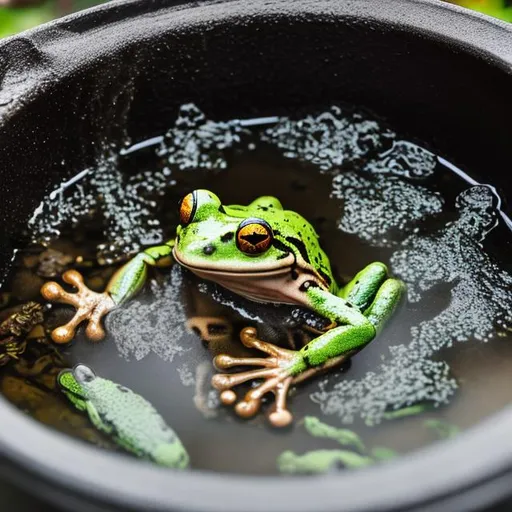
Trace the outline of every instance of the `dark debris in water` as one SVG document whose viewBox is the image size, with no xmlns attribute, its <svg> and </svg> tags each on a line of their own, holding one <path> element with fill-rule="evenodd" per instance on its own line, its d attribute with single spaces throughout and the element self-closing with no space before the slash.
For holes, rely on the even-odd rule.
<svg viewBox="0 0 512 512">
<path fill-rule="evenodd" d="M 18 359 L 21 354 L 25 351 L 27 341 L 26 337 L 35 326 L 43 322 L 43 307 L 39 304 L 35 302 L 28 302 L 18 308 L 0 324 L 0 366 L 3 366 L 13 359 Z"/>
</svg>

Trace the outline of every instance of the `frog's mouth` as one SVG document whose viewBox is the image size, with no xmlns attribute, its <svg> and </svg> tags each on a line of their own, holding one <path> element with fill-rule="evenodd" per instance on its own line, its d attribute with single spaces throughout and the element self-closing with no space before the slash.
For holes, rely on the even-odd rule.
<svg viewBox="0 0 512 512">
<path fill-rule="evenodd" d="M 317 277 L 294 266 L 295 260 L 292 255 L 288 263 L 273 270 L 232 270 L 203 267 L 196 266 L 183 260 L 175 248 L 173 252 L 174 258 L 179 264 L 188 269 L 201 278 L 215 282 L 239 295 L 254 301 L 267 303 L 271 302 L 283 304 L 300 305 L 304 304 L 304 294 L 301 290 L 302 284 L 306 281 L 317 281 Z"/>
</svg>

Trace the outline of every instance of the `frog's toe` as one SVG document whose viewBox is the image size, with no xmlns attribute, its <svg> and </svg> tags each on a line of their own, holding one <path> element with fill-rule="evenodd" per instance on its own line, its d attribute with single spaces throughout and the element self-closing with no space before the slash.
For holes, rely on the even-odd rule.
<svg viewBox="0 0 512 512">
<path fill-rule="evenodd" d="M 232 390 L 225 390 L 221 392 L 220 396 L 221 402 L 225 405 L 232 405 L 236 402 L 237 398 L 236 393 Z"/>
<path fill-rule="evenodd" d="M 268 415 L 268 419 L 273 426 L 282 427 L 289 425 L 292 420 L 292 416 L 285 406 L 289 388 L 293 380 L 289 370 L 289 364 L 295 356 L 295 352 L 258 340 L 256 330 L 252 328 L 245 328 L 240 335 L 245 346 L 258 349 L 270 355 L 266 358 L 238 358 L 223 354 L 217 356 L 214 360 L 215 367 L 220 370 L 225 370 L 237 366 L 259 366 L 260 368 L 247 371 L 232 373 L 222 373 L 215 375 L 212 379 L 212 386 L 220 391 L 220 399 L 224 405 L 234 405 L 236 413 L 243 418 L 250 418 L 258 412 L 262 404 L 263 397 L 268 393 L 273 392 L 276 397 L 275 403 Z M 237 402 L 237 397 L 232 388 L 252 380 L 264 380 L 260 384 L 248 391 L 243 399 Z"/>
<path fill-rule="evenodd" d="M 79 307 L 80 299 L 78 295 L 74 293 L 70 293 L 65 290 L 56 282 L 51 281 L 44 284 L 40 291 L 42 295 L 46 300 L 64 303 Z"/>
<path fill-rule="evenodd" d="M 101 341 L 105 336 L 105 331 L 103 327 L 100 322 L 95 320 L 91 319 L 88 324 L 86 330 L 86 336 L 92 341 Z"/>
<path fill-rule="evenodd" d="M 75 334 L 75 326 L 69 326 L 67 323 L 66 325 L 58 327 L 52 331 L 51 336 L 53 341 L 58 344 L 62 344 L 69 343 L 73 338 Z"/>
<path fill-rule="evenodd" d="M 41 289 L 41 293 L 44 298 L 51 301 L 56 301 L 60 299 L 64 291 L 62 287 L 57 283 L 52 281 L 44 284 Z"/>
<path fill-rule="evenodd" d="M 261 400 L 249 400 L 245 399 L 236 404 L 235 409 L 236 413 L 242 418 L 247 419 L 252 417 L 259 411 L 261 404 Z"/>
<path fill-rule="evenodd" d="M 269 411 L 268 418 L 269 422 L 274 426 L 279 427 L 284 427 L 289 425 L 293 420 L 293 416 L 287 408 L 287 404 L 286 404 L 289 388 L 292 382 L 292 377 L 288 377 L 280 383 L 279 383 L 274 392 L 276 396 L 275 404 L 270 412 Z"/>
<path fill-rule="evenodd" d="M 258 339 L 257 334 L 257 330 L 253 327 L 245 327 L 240 334 L 240 338 L 244 346 L 256 349 L 268 354 L 269 356 L 284 359 L 289 359 L 293 351 L 279 347 L 273 344 Z"/>
<path fill-rule="evenodd" d="M 252 366 L 271 367 L 271 368 L 275 367 L 275 360 L 272 358 L 264 358 L 248 357 L 246 358 L 232 357 L 226 354 L 220 354 L 214 358 L 214 365 L 217 369 L 221 370 L 225 370 L 233 367 L 240 366 Z"/>
<path fill-rule="evenodd" d="M 279 427 L 285 427 L 292 423 L 293 417 L 291 413 L 286 409 L 282 410 L 277 410 L 271 411 L 268 415 L 268 419 L 270 423 L 274 426 Z"/>
<path fill-rule="evenodd" d="M 226 405 L 231 405 L 235 404 L 235 410 L 237 415 L 245 419 L 251 418 L 261 409 L 263 396 L 269 392 L 273 392 L 276 397 L 275 403 L 269 412 L 268 417 L 269 422 L 275 427 L 283 427 L 287 426 L 292 422 L 293 418 L 292 414 L 287 409 L 286 402 L 289 389 L 293 377 L 284 375 L 282 371 L 268 375 L 264 382 L 249 391 L 242 400 L 236 404 L 237 396 L 231 389 L 222 391 L 221 396 L 221 401 Z M 254 372 L 245 372 L 248 374 Z"/>
</svg>

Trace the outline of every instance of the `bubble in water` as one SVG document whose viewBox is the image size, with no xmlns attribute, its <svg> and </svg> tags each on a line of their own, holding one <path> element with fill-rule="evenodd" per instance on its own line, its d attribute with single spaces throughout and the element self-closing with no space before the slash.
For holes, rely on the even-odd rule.
<svg viewBox="0 0 512 512">
<path fill-rule="evenodd" d="M 41 243 L 45 243 L 60 235 L 60 230 L 64 225 L 76 223 L 79 219 L 87 216 L 95 206 L 95 198 L 85 186 L 81 184 L 77 184 L 71 191 L 63 189 L 58 189 L 51 192 L 41 203 L 28 223 L 29 228 L 33 235 L 34 241 Z"/>
<path fill-rule="evenodd" d="M 299 120 L 283 118 L 274 126 L 267 129 L 261 136 L 262 140 L 272 144 L 283 150 L 286 157 L 304 160 L 315 164 L 322 170 L 326 171 L 368 158 L 388 148 L 395 135 L 391 130 L 381 127 L 379 123 L 359 112 L 332 106 L 329 110 L 316 116 L 311 115 Z"/>
<path fill-rule="evenodd" d="M 122 308 L 115 310 L 107 316 L 106 326 L 108 332 L 112 333 L 115 342 L 121 355 L 128 360 L 132 359 L 141 360 L 152 352 L 166 361 L 171 361 L 178 355 L 191 349 L 181 345 L 181 340 L 186 334 L 186 315 L 182 297 L 183 281 L 182 272 L 179 266 L 175 265 L 167 278 L 160 286 L 153 280 L 150 287 L 151 295 L 144 303 L 141 299 L 135 299 Z"/>
<path fill-rule="evenodd" d="M 319 391 L 312 394 L 311 398 L 318 403 L 325 414 L 336 414 L 345 422 L 350 422 L 359 415 L 369 424 L 379 423 L 387 409 L 396 410 L 420 401 L 430 401 L 437 405 L 446 402 L 456 389 L 456 383 L 449 375 L 449 368 L 444 362 L 432 361 L 432 356 L 457 341 L 463 342 L 471 338 L 484 341 L 492 337 L 497 327 L 509 328 L 512 322 L 510 308 L 512 301 L 512 276 L 498 267 L 482 249 L 481 242 L 485 236 L 496 224 L 496 199 L 489 187 L 475 186 L 461 193 L 456 200 L 459 218 L 431 235 L 415 234 L 406 239 L 391 260 L 392 271 L 407 283 L 409 299 L 417 303 L 427 290 L 440 283 L 452 285 L 450 302 L 448 307 L 432 319 L 424 321 L 411 329 L 412 340 L 409 345 L 392 346 L 389 350 L 389 356 L 376 372 L 371 372 L 361 379 L 337 383 L 330 389 L 324 384 Z"/>
<path fill-rule="evenodd" d="M 242 135 L 250 135 L 250 132 L 242 127 L 239 121 L 217 122 L 208 120 L 201 110 L 195 105 L 190 103 L 181 106 L 175 126 L 168 131 L 157 153 L 160 157 L 165 157 L 170 168 L 176 168 L 180 170 L 195 169 L 223 169 L 227 167 L 224 151 L 241 142 Z"/>
<path fill-rule="evenodd" d="M 376 246 L 390 246 L 397 235 L 402 233 L 416 221 L 437 213 L 442 210 L 443 202 L 439 194 L 428 189 L 408 182 L 396 176 L 387 176 L 381 175 L 365 177 L 352 171 L 336 176 L 333 181 L 332 197 L 344 200 L 342 215 L 338 227 L 345 232 L 358 235 L 362 239 Z"/>
</svg>

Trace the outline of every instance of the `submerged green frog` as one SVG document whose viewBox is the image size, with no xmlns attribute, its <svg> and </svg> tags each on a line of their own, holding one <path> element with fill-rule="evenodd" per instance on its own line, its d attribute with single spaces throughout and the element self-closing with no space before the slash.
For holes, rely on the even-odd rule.
<svg viewBox="0 0 512 512">
<path fill-rule="evenodd" d="M 118 445 L 140 457 L 164 466 L 179 469 L 188 468 L 189 456 L 179 438 L 149 402 L 129 389 L 116 383 L 98 376 L 87 365 L 79 364 L 72 369 L 60 371 L 57 380 L 60 388 L 78 410 L 86 412 L 95 427 L 113 439 Z"/>
<path fill-rule="evenodd" d="M 389 278 L 386 266 L 378 261 L 369 265 L 355 276 L 346 286 L 340 287 L 334 279 L 328 257 L 321 248 L 314 228 L 296 212 L 284 210 L 279 200 L 269 196 L 260 197 L 247 206 L 223 205 L 216 195 L 206 190 L 196 190 L 183 197 L 180 208 L 180 222 L 174 239 L 162 245 L 146 249 L 118 270 L 109 283 L 104 293 L 96 293 L 85 287 L 81 274 L 72 270 L 64 273 L 63 280 L 77 288 L 77 293 L 68 293 L 55 282 L 46 283 L 41 290 L 44 298 L 75 305 L 78 311 L 69 323 L 54 330 L 52 336 L 57 344 L 71 341 L 78 325 L 89 318 L 86 334 L 91 340 L 101 340 L 105 335 L 100 321 L 105 314 L 133 297 L 145 283 L 149 266 L 167 266 L 174 260 L 201 277 L 213 281 L 238 294 L 255 301 L 299 305 L 311 309 L 332 323 L 316 338 L 299 350 L 288 350 L 257 339 L 255 329 L 248 328 L 241 332 L 242 342 L 269 355 L 265 358 L 234 358 L 227 355 L 217 356 L 214 361 L 217 368 L 223 370 L 236 366 L 256 366 L 260 368 L 235 374 L 214 375 L 212 383 L 221 393 L 222 403 L 233 404 L 238 400 L 231 388 L 249 380 L 264 380 L 236 404 L 236 412 L 243 417 L 253 416 L 260 408 L 262 397 L 270 391 L 276 394 L 275 404 L 268 417 L 274 426 L 287 426 L 293 419 L 286 407 L 286 398 L 290 386 L 320 371 L 340 363 L 369 343 L 393 312 L 403 292 L 402 281 Z"/>
</svg>

